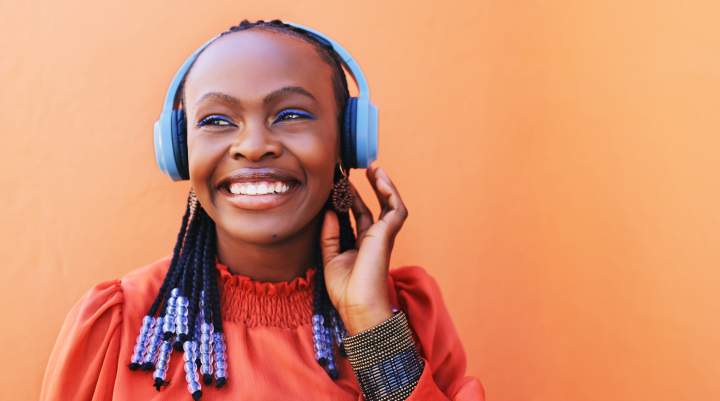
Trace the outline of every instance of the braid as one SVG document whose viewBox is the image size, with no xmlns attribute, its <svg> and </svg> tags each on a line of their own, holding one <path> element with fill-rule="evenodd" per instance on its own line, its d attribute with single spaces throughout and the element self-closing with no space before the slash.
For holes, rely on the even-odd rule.
<svg viewBox="0 0 720 401">
<path fill-rule="evenodd" d="M 190 299 L 188 317 L 189 331 L 191 337 L 194 337 L 195 333 L 196 320 L 198 311 L 198 306 L 200 291 L 203 266 L 202 261 L 203 252 L 207 229 L 204 218 L 200 217 L 197 239 L 194 244 L 193 257 L 193 262 L 191 268 L 192 272 L 188 274 L 191 278 L 190 280 L 189 297 Z M 204 213 L 204 211 L 200 208 L 199 213 L 201 217 Z"/>
<path fill-rule="evenodd" d="M 212 323 L 212 313 L 211 286 L 216 287 L 216 285 L 211 285 L 211 280 L 212 270 L 215 269 L 215 256 L 212 238 L 215 234 L 213 227 L 212 220 L 208 218 L 206 229 L 206 236 L 203 251 L 203 266 L 202 283 L 205 301 L 203 307 L 204 321 L 208 323 Z"/>
<path fill-rule="evenodd" d="M 154 316 L 158 310 L 162 305 L 162 301 L 167 297 L 170 287 L 174 284 L 181 247 L 186 234 L 188 221 L 191 214 L 191 206 L 194 199 L 192 191 L 188 196 L 186 210 L 183 216 L 180 230 L 178 234 L 172 257 L 168 271 L 163 281 L 162 285 L 156 298 L 148 311 L 147 315 Z"/>
<path fill-rule="evenodd" d="M 199 226 L 201 225 L 199 215 L 199 206 L 197 206 L 194 218 L 191 221 L 183 250 L 188 249 L 183 254 L 181 258 L 182 264 L 182 271 L 179 282 L 179 289 L 177 322 L 177 326 L 176 330 L 177 336 L 174 346 L 177 351 L 181 351 L 184 343 L 193 333 L 189 330 L 192 324 L 190 316 L 193 307 L 189 300 L 192 296 L 193 275 L 195 268 L 196 250 L 196 246 L 198 239 Z"/>
<path fill-rule="evenodd" d="M 219 292 L 219 275 L 217 269 L 213 268 L 210 277 L 209 290 L 210 288 L 210 306 L 212 309 L 212 314 L 213 324 L 216 332 L 223 333 L 223 328 L 221 314 L 221 300 Z M 211 249 L 216 249 L 217 244 L 214 232 L 210 239 L 211 243 L 210 242 Z"/>
</svg>

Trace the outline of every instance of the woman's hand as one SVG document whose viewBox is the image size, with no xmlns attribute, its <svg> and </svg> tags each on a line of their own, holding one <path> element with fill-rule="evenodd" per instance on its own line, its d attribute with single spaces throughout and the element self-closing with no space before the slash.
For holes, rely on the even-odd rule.
<svg viewBox="0 0 720 401">
<path fill-rule="evenodd" d="M 373 222 L 373 216 L 355 188 L 351 186 L 354 197 L 352 208 L 357 227 L 357 248 L 340 253 L 339 228 L 338 218 L 334 211 L 326 211 L 321 234 L 321 247 L 323 260 L 325 281 L 330 299 L 343 321 L 350 336 L 384 321 L 392 315 L 387 286 L 387 281 L 390 258 L 395 238 L 408 215 L 407 210 L 396 188 L 384 170 L 373 165 L 365 171 L 382 209 L 378 222 Z"/>
</svg>

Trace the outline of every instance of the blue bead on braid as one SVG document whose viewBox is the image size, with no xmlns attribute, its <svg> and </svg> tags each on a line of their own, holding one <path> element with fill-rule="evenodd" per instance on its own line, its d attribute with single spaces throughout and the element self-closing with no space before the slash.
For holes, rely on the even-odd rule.
<svg viewBox="0 0 720 401">
<path fill-rule="evenodd" d="M 194 329 L 194 333 L 192 338 L 200 344 L 201 331 L 200 331 L 202 320 L 202 313 L 198 312 L 195 319 Z M 200 361 L 198 358 L 197 362 L 199 363 Z"/>
<path fill-rule="evenodd" d="M 216 382 L 216 387 L 221 388 L 227 381 L 227 370 L 228 366 L 227 364 L 226 347 L 223 332 L 213 332 L 213 348 L 214 370 L 214 374 Z"/>
<path fill-rule="evenodd" d="M 176 326 L 175 322 L 176 312 L 176 307 L 177 299 L 179 295 L 179 288 L 172 288 L 170 296 L 167 302 L 166 312 L 163 321 L 163 336 L 164 340 L 171 340 L 175 333 Z"/>
<path fill-rule="evenodd" d="M 322 336 L 323 330 L 324 324 L 323 326 L 324 319 L 323 315 L 319 314 L 313 314 L 312 319 L 313 343 L 315 354 L 315 359 L 320 365 L 324 367 L 327 363 L 327 355 L 325 343 Z"/>
<path fill-rule="evenodd" d="M 188 309 L 189 301 L 187 297 L 181 295 L 177 297 L 175 311 L 175 333 L 178 337 L 177 341 L 181 341 L 181 337 L 184 340 L 189 333 L 188 320 Z"/>
<path fill-rule="evenodd" d="M 145 353 L 142 363 L 142 369 L 146 371 L 153 370 L 162 338 L 163 317 L 157 317 L 153 319 L 152 332 L 148 337 L 146 344 Z"/>
<path fill-rule="evenodd" d="M 337 344 L 340 355 L 344 357 L 347 356 L 343 344 L 343 340 L 348 334 L 340 317 L 335 309 L 333 309 L 332 314 L 334 333 L 335 343 Z"/>
<path fill-rule="evenodd" d="M 200 371 L 202 375 L 204 383 L 207 385 L 211 384 L 212 380 L 213 366 L 213 334 L 214 332 L 212 324 L 205 321 L 205 293 L 203 289 L 201 293 L 200 302 L 200 310 L 198 316 L 198 322 L 197 326 L 199 345 Z"/>
<path fill-rule="evenodd" d="M 166 377 L 172 350 L 173 348 L 171 340 L 163 340 L 159 348 L 157 361 L 155 365 L 155 369 L 153 375 L 154 381 L 154 385 L 158 391 L 162 388 L 160 387 L 167 385 Z"/>
<path fill-rule="evenodd" d="M 325 369 L 328 374 L 333 380 L 337 378 L 338 374 L 337 369 L 335 365 L 335 361 L 333 345 L 334 339 L 333 332 L 334 330 L 326 320 L 326 325 L 323 326 L 323 340 L 325 345 L 326 353 L 327 364 L 325 367 Z"/>
<path fill-rule="evenodd" d="M 209 385 L 212 381 L 213 367 L 213 336 L 214 332 L 212 324 L 202 322 L 201 324 L 200 349 L 201 373 L 203 376 L 204 383 Z"/>
<path fill-rule="evenodd" d="M 131 362 L 129 366 L 131 370 L 137 370 L 141 365 L 145 350 L 146 341 L 149 333 L 151 331 L 154 321 L 153 317 L 149 316 L 144 316 L 143 321 L 139 334 L 138 334 L 131 358 Z"/>
<path fill-rule="evenodd" d="M 183 354 L 185 375 L 187 387 L 192 396 L 195 401 L 199 400 L 202 395 L 201 386 L 199 379 L 199 375 L 196 361 L 198 357 L 198 345 L 196 341 L 192 340 L 188 340 L 183 343 L 184 356 Z"/>
</svg>

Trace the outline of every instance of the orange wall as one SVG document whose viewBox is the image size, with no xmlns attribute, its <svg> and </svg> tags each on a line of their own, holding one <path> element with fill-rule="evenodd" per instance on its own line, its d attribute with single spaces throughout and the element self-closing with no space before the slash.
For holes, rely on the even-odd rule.
<svg viewBox="0 0 720 401">
<path fill-rule="evenodd" d="M 437 277 L 469 355 L 469 373 L 481 378 L 491 400 L 720 400 L 720 187 L 718 183 L 720 114 L 717 110 L 720 90 L 720 7 L 717 2 L 623 1 L 286 1 L 73 1 L 34 3 L 0 1 L 0 162 L 2 191 L 0 304 L 3 310 L 0 399 L 36 399 L 46 359 L 65 313 L 84 291 L 99 281 L 115 277 L 170 252 L 182 212 L 187 183 L 171 183 L 154 165 L 151 133 L 168 81 L 183 58 L 203 41 L 243 18 L 280 17 L 314 26 L 347 46 L 366 69 L 381 116 L 380 160 L 398 184 L 412 214 L 397 243 L 393 264 L 422 263 Z"/>
</svg>

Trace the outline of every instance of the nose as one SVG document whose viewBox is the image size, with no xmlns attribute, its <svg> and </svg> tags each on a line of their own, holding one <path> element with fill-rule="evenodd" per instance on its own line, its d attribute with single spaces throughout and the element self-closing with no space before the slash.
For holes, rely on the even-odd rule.
<svg viewBox="0 0 720 401">
<path fill-rule="evenodd" d="M 255 162 L 260 161 L 266 157 L 279 157 L 282 153 L 282 145 L 262 123 L 255 123 L 249 122 L 245 125 L 245 129 L 240 132 L 229 149 L 230 155 L 235 160 L 242 158 Z"/>
</svg>

